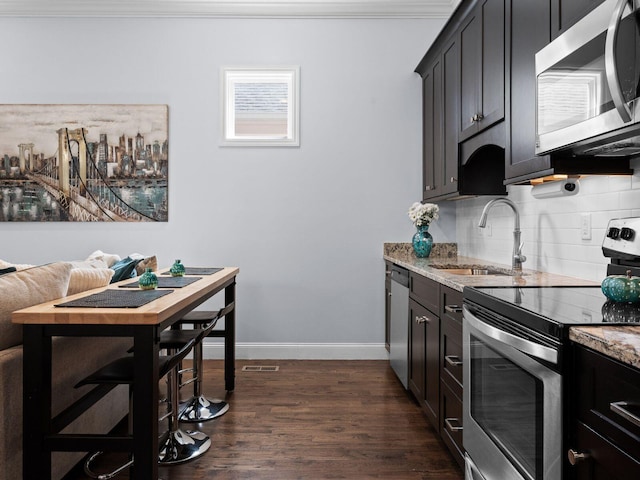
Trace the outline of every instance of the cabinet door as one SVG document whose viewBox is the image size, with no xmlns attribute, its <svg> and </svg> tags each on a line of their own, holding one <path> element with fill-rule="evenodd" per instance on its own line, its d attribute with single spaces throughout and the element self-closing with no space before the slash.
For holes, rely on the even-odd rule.
<svg viewBox="0 0 640 480">
<path fill-rule="evenodd" d="M 460 65 L 461 110 L 460 121 L 460 141 L 464 140 L 504 118 L 504 50 L 504 0 L 481 0 L 462 26 L 459 33 Z"/>
<path fill-rule="evenodd" d="M 443 123 L 443 170 L 439 180 L 442 187 L 442 194 L 454 193 L 458 191 L 458 170 L 459 166 L 458 143 L 459 92 L 459 55 L 457 42 L 453 40 L 443 49 L 442 60 L 443 64 L 442 89 L 443 104 L 442 109 Z"/>
<path fill-rule="evenodd" d="M 551 0 L 551 26 L 552 38 L 554 39 L 560 35 L 597 6 L 604 2 L 604 0 Z"/>
<path fill-rule="evenodd" d="M 507 113 L 508 137 L 506 153 L 505 176 L 508 183 L 516 182 L 521 177 L 526 177 L 538 171 L 542 175 L 549 174 L 550 160 L 548 156 L 537 157 L 535 153 L 535 96 L 535 53 L 548 44 L 550 40 L 550 11 L 549 2 L 518 0 L 508 0 L 506 17 L 507 39 L 507 65 L 509 81 L 507 85 Z"/>
<path fill-rule="evenodd" d="M 423 78 L 423 200 L 427 200 L 441 194 L 441 182 L 437 180 L 442 177 L 443 161 L 443 128 L 442 105 L 442 70 L 440 57 L 429 67 Z"/>
<path fill-rule="evenodd" d="M 410 314 L 409 333 L 409 389 L 421 406 L 424 404 L 425 394 L 425 369 L 426 347 L 426 323 L 420 320 L 428 311 L 414 300 L 410 298 L 409 305 Z"/>
<path fill-rule="evenodd" d="M 435 430 L 439 432 L 440 420 L 440 322 L 439 317 L 428 311 L 424 317 L 426 326 L 426 340 L 425 391 L 425 411 Z"/>
</svg>

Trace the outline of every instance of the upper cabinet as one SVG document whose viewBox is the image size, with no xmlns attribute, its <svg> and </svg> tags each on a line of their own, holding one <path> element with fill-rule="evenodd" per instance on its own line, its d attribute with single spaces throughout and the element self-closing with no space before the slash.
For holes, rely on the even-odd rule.
<svg viewBox="0 0 640 480">
<path fill-rule="evenodd" d="M 504 61 L 505 42 L 504 31 L 504 0 L 480 0 L 472 12 L 468 15 L 459 31 L 460 67 L 460 123 L 459 140 L 463 141 L 503 119 L 505 90 Z"/>
<path fill-rule="evenodd" d="M 439 200 L 464 195 L 497 195 L 506 193 L 503 183 L 504 175 L 504 151 L 498 152 L 500 157 L 478 155 L 474 163 L 471 155 L 467 155 L 465 162 L 461 159 L 462 141 L 479 133 L 502 119 L 504 114 L 504 35 L 494 29 L 493 22 L 503 27 L 503 21 L 493 17 L 497 13 L 503 19 L 503 9 L 495 7 L 503 4 L 503 0 L 487 0 L 480 2 L 462 2 L 434 44 L 427 53 L 416 69 L 423 79 L 423 200 Z M 461 119 L 463 115 L 476 118 L 469 127 L 465 128 Z M 467 52 L 460 50 L 463 41 Z"/>
<path fill-rule="evenodd" d="M 536 155 L 536 87 L 535 54 L 605 0 L 462 0 L 445 26 L 415 70 L 423 77 L 423 125 L 424 133 L 423 156 L 424 179 L 423 200 L 434 201 L 469 195 L 504 195 L 508 184 L 526 183 L 532 179 L 555 174 L 629 174 L 629 160 L 624 157 L 602 159 L 596 156 L 575 158 L 569 154 Z"/>
<path fill-rule="evenodd" d="M 458 108 L 459 60 L 457 44 L 454 38 L 446 42 L 440 52 L 422 69 L 423 83 L 423 200 L 449 195 L 457 191 L 458 161 L 458 136 L 457 132 L 458 118 Z"/>
<path fill-rule="evenodd" d="M 535 65 L 534 58 L 536 53 L 550 42 L 550 13 L 549 2 L 507 0 L 506 17 L 506 55 L 507 75 L 510 80 L 507 85 L 507 109 L 506 116 L 508 137 L 506 151 L 505 179 L 510 183 L 533 173 L 550 170 L 546 174 L 552 173 L 549 156 L 537 157 L 535 153 L 535 89 Z"/>
<path fill-rule="evenodd" d="M 606 0 L 551 0 L 551 37 L 554 39 L 565 31 L 593 9 Z"/>
</svg>

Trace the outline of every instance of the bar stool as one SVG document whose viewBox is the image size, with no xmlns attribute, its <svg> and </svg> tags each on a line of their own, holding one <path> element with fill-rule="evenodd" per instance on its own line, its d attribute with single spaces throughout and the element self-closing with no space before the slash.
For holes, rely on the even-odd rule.
<svg viewBox="0 0 640 480">
<path fill-rule="evenodd" d="M 173 354 L 159 356 L 159 379 L 167 376 L 167 392 L 169 407 L 169 412 L 159 420 L 169 418 L 169 430 L 163 434 L 159 442 L 159 464 L 171 464 L 180 463 L 197 458 L 208 450 L 211 444 L 210 438 L 202 432 L 196 431 L 184 431 L 179 428 L 178 417 L 179 413 L 178 404 L 178 366 L 194 346 L 199 339 L 194 337 Z M 129 411 L 128 428 L 131 435 L 133 422 L 132 413 L 132 388 L 134 373 L 134 357 L 130 355 L 118 359 L 99 369 L 76 384 L 75 388 L 92 384 L 96 385 L 109 384 L 129 384 Z M 84 469 L 86 474 L 93 478 L 100 480 L 109 480 L 125 469 L 133 465 L 134 459 L 130 458 L 128 462 L 108 474 L 97 474 L 92 471 L 91 464 L 102 452 L 94 452 L 85 462 Z"/>
<path fill-rule="evenodd" d="M 194 349 L 193 376 L 189 381 L 182 383 L 181 387 L 194 383 L 193 394 L 181 407 L 180 421 L 194 423 L 211 420 L 220 416 L 227 412 L 230 404 L 220 399 L 212 400 L 205 397 L 202 393 L 203 351 L 202 340 L 211 334 L 218 320 L 226 315 L 235 308 L 236 303 L 232 302 L 219 311 L 192 311 L 183 316 L 176 324 L 181 325 L 188 324 L 193 325 L 194 330 L 167 330 L 162 332 L 160 344 L 165 344 L 176 346 L 188 340 L 196 332 L 206 331 L 201 341 L 196 343 Z"/>
</svg>

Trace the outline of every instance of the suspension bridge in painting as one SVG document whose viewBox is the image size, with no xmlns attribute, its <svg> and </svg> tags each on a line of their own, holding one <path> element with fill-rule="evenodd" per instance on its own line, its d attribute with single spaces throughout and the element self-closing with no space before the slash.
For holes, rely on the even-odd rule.
<svg viewBox="0 0 640 480">
<path fill-rule="evenodd" d="M 58 130 L 58 150 L 54 155 L 43 159 L 36 169 L 32 159 L 34 143 L 19 144 L 19 166 L 22 176 L 43 188 L 65 213 L 70 221 L 156 221 L 161 219 L 140 211 L 122 198 L 121 191 L 107 175 L 98 166 L 92 153 L 88 151 L 85 136 L 86 130 L 82 128 L 71 130 L 66 128 Z"/>
</svg>

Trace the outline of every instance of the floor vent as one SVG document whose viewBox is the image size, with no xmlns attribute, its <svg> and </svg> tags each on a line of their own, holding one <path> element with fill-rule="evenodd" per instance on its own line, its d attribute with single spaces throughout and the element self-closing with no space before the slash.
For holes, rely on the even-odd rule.
<svg viewBox="0 0 640 480">
<path fill-rule="evenodd" d="M 242 371 L 259 372 L 265 371 L 272 372 L 277 371 L 279 370 L 279 366 L 272 366 L 262 365 L 258 366 L 252 365 L 246 365 L 242 367 Z"/>
</svg>

